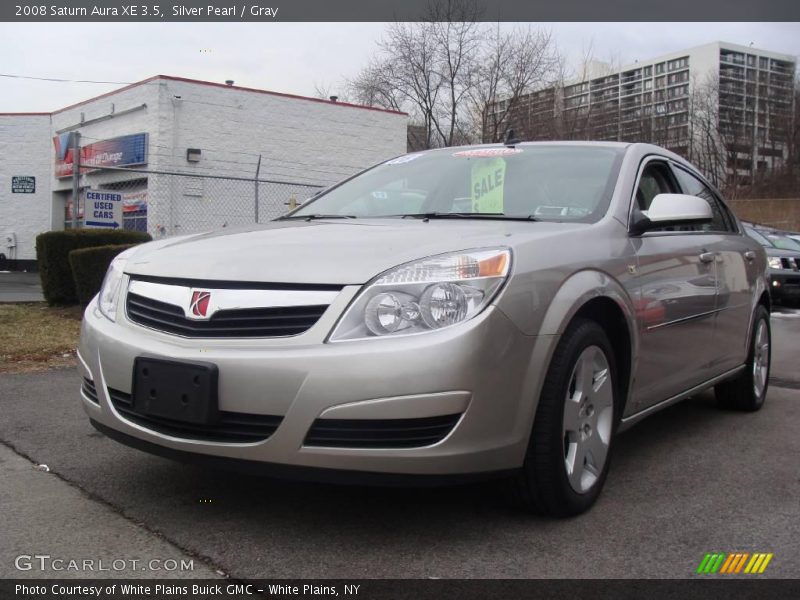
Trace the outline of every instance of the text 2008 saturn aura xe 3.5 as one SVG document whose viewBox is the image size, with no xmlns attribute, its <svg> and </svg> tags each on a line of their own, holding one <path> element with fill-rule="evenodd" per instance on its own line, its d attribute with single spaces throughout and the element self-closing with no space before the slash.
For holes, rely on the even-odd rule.
<svg viewBox="0 0 800 600">
<path fill-rule="evenodd" d="M 95 427 L 120 442 L 168 456 L 250 467 L 269 473 L 339 481 L 419 480 L 441 482 L 473 477 L 507 476 L 514 495 L 530 509 L 566 516 L 586 510 L 598 497 L 608 471 L 616 431 L 658 410 L 712 385 L 722 406 L 749 411 L 760 409 L 767 392 L 770 361 L 770 307 L 764 250 L 742 228 L 717 192 L 682 158 L 653 145 L 551 142 L 449 148 L 401 156 L 374 167 L 322 193 L 285 217 L 247 229 L 162 239 L 125 251 L 111 264 L 101 291 L 86 310 L 79 350 L 83 405 Z"/>
</svg>

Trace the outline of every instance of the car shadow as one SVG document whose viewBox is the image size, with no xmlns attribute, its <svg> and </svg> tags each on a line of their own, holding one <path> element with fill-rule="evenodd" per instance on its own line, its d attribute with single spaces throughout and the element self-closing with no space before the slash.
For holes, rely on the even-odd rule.
<svg viewBox="0 0 800 600">
<path fill-rule="evenodd" d="M 288 519 L 311 519 L 319 515 L 327 515 L 335 507 L 337 521 L 362 524 L 372 527 L 375 520 L 385 521 L 387 514 L 401 517 L 407 525 L 414 522 L 414 513 L 426 513 L 419 523 L 429 522 L 431 512 L 453 515 L 461 511 L 473 513 L 496 512 L 519 514 L 517 509 L 505 499 L 506 481 L 497 479 L 458 485 L 428 486 L 371 486 L 302 482 L 212 469 L 150 457 L 151 464 L 145 469 L 135 469 L 129 484 L 135 489 L 150 489 L 157 484 L 163 491 L 166 480 L 171 492 L 186 505 L 197 505 L 199 510 L 205 511 L 218 509 L 256 516 L 267 510 L 273 518 L 277 513 Z M 652 457 L 654 461 L 674 447 L 678 439 L 708 435 L 709 428 L 713 429 L 721 414 L 714 404 L 713 396 L 705 394 L 674 405 L 644 420 L 628 430 L 618 434 L 615 444 L 614 464 L 609 477 L 609 486 L 617 479 L 627 479 L 635 474 L 626 471 L 640 468 L 642 460 Z"/>
</svg>

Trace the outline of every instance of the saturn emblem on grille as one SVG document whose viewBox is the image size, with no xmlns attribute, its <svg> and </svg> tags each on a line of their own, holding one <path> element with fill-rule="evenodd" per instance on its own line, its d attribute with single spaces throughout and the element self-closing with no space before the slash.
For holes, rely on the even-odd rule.
<svg viewBox="0 0 800 600">
<path fill-rule="evenodd" d="M 209 291 L 193 291 L 191 296 L 190 309 L 191 315 L 195 317 L 204 318 L 207 316 L 210 299 L 211 295 Z"/>
</svg>

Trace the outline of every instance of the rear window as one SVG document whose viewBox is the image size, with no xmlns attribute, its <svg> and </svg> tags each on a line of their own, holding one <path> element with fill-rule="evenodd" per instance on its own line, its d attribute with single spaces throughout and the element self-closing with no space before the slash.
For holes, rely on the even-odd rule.
<svg viewBox="0 0 800 600">
<path fill-rule="evenodd" d="M 293 214 L 298 216 L 317 214 L 375 218 L 434 212 L 533 217 L 540 220 L 593 222 L 605 215 L 616 180 L 624 150 L 607 147 L 553 146 L 521 147 L 464 148 L 406 155 L 391 160 L 361 174 L 315 199 Z"/>
</svg>

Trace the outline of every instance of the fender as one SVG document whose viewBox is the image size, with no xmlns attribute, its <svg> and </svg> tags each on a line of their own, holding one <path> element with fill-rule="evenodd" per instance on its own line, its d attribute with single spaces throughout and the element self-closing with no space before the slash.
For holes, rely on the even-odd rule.
<svg viewBox="0 0 800 600">
<path fill-rule="evenodd" d="M 520 403 L 519 419 L 526 424 L 530 433 L 547 370 L 542 368 L 541 364 L 549 365 L 558 342 L 571 321 L 582 307 L 595 298 L 608 298 L 615 302 L 620 308 L 625 318 L 630 338 L 632 361 L 627 389 L 626 407 L 633 404 L 629 402 L 636 367 L 639 343 L 639 334 L 633 302 L 624 287 L 616 280 L 605 272 L 592 269 L 586 269 L 575 273 L 568 277 L 558 289 L 542 319 L 537 333 L 523 387 L 523 397 L 535 399 L 530 403 Z"/>
<path fill-rule="evenodd" d="M 588 302 L 594 298 L 605 297 L 614 301 L 622 311 L 625 316 L 631 336 L 632 355 L 636 355 L 638 348 L 638 330 L 636 322 L 636 315 L 633 303 L 628 293 L 619 282 L 605 272 L 593 269 L 578 271 L 565 280 L 556 293 L 547 310 L 540 326 L 538 335 L 561 335 L 577 312 Z"/>
</svg>

